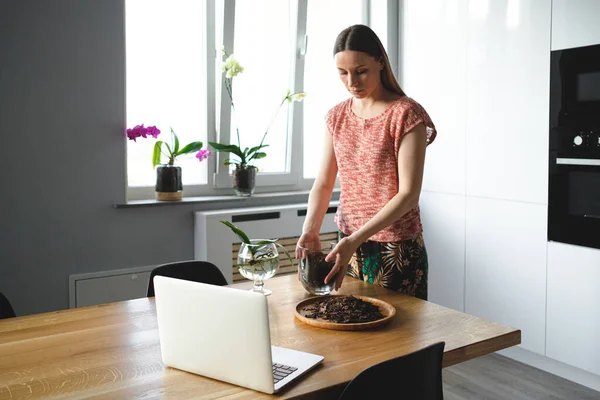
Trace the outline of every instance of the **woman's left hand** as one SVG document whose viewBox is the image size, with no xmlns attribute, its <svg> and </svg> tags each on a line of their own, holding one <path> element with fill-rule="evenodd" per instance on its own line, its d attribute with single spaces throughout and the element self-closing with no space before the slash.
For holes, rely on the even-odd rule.
<svg viewBox="0 0 600 400">
<path fill-rule="evenodd" d="M 326 284 L 335 277 L 334 287 L 335 291 L 340 289 L 348 267 L 348 265 L 352 257 L 359 245 L 349 236 L 341 239 L 330 253 L 326 257 L 325 261 L 329 262 L 335 260 L 334 266 L 326 277 L 324 281 Z"/>
</svg>

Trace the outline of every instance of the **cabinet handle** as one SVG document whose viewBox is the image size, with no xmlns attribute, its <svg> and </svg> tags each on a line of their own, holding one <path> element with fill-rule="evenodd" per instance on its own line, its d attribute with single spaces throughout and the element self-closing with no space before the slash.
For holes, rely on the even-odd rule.
<svg viewBox="0 0 600 400">
<path fill-rule="evenodd" d="M 584 218 L 589 218 L 600 219 L 600 215 L 590 215 L 586 214 L 585 213 Z"/>
<path fill-rule="evenodd" d="M 587 166 L 600 166 L 600 159 L 589 159 L 567 158 L 557 158 L 556 160 L 556 164 L 559 165 L 566 165 Z"/>
</svg>

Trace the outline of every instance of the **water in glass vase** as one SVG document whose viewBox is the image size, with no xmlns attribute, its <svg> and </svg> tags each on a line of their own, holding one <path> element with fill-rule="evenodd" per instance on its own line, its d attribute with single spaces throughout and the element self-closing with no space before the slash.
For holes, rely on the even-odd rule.
<svg viewBox="0 0 600 400">
<path fill-rule="evenodd" d="M 268 279 L 273 277 L 276 273 L 279 266 L 279 259 L 277 258 L 261 261 L 257 263 L 252 264 L 250 259 L 245 259 L 238 257 L 237 261 L 240 274 L 246 278 L 254 281 L 258 280 L 260 281 Z"/>
</svg>

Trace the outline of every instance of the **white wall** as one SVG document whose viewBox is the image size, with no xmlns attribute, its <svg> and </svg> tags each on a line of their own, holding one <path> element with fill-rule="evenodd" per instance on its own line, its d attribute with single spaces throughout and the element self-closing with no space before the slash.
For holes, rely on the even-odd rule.
<svg viewBox="0 0 600 400">
<path fill-rule="evenodd" d="M 518 348 L 549 360 L 558 360 L 573 367 L 600 375 L 600 347 L 593 341 L 600 333 L 600 250 L 547 243 L 549 64 L 551 49 L 600 43 L 600 26 L 594 17 L 600 14 L 600 1 L 587 0 L 405 0 L 400 11 L 401 30 L 400 79 L 407 92 L 428 110 L 438 130 L 438 138 L 428 150 L 421 205 L 425 238 L 430 260 L 430 300 L 449 307 L 521 329 L 523 342 Z"/>
</svg>

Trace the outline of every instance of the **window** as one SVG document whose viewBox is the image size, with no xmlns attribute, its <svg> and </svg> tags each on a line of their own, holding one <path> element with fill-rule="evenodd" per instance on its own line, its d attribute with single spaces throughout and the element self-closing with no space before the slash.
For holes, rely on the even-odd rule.
<svg viewBox="0 0 600 400">
<path fill-rule="evenodd" d="M 324 118 L 327 111 L 348 96 L 336 72 L 332 52 L 336 34 L 349 25 L 367 22 L 369 11 L 373 20 L 380 24 L 398 20 L 387 14 L 386 7 L 379 7 L 367 0 L 251 0 L 126 0 L 127 102 L 127 127 L 139 124 L 156 125 L 162 130 L 160 139 L 169 140 L 169 127 L 173 127 L 183 144 L 194 140 L 237 143 L 236 124 L 239 130 L 242 147 L 257 145 L 271 122 L 265 141 L 267 157 L 256 162 L 260 172 L 257 178 L 257 191 L 308 189 L 317 173 L 325 129 Z M 176 161 L 183 168 L 184 195 L 227 194 L 232 192 L 230 169 L 221 165 L 225 154 L 214 153 L 207 162 L 200 163 L 192 156 Z M 136 142 L 127 141 L 128 199 L 152 198 L 156 175 L 150 163 L 154 141 L 140 139 Z M 233 79 L 233 95 L 237 109 L 232 113 L 227 93 L 221 87 L 221 46 L 234 53 L 246 70 Z M 307 96 L 302 103 L 291 103 L 278 107 L 287 90 L 307 92 Z M 385 27 L 376 30 L 380 36 Z"/>
<path fill-rule="evenodd" d="M 265 150 L 268 156 L 256 162 L 256 166 L 264 173 L 289 172 L 287 144 L 288 132 L 288 106 L 278 107 L 287 90 L 292 86 L 294 50 L 292 46 L 296 15 L 289 2 L 278 0 L 259 1 L 237 1 L 235 13 L 234 54 L 246 70 L 233 79 L 234 99 L 236 103 L 236 108 L 231 117 L 231 143 L 237 143 L 235 128 L 239 128 L 242 147 L 252 147 L 259 144 L 268 125 L 272 121 L 265 143 L 270 145 Z"/>
<path fill-rule="evenodd" d="M 308 42 L 305 65 L 304 84 L 307 95 L 304 106 L 304 151 L 303 174 L 304 178 L 316 178 L 320 164 L 314 161 L 320 159 L 325 131 L 325 117 L 328 110 L 349 96 L 340 79 L 334 63 L 333 50 L 336 37 L 344 28 L 355 24 L 364 23 L 364 14 L 362 6 L 363 0 L 330 0 L 326 1 L 309 1 L 307 13 L 307 28 Z"/>
<path fill-rule="evenodd" d="M 246 1 L 224 1 L 223 23 L 227 28 L 232 20 L 231 29 L 225 28 L 223 32 L 223 46 L 228 53 L 233 53 L 244 68 L 243 72 L 235 77 L 232 82 L 235 111 L 230 107 L 229 98 L 225 88 L 221 87 L 220 96 L 228 101 L 221 101 L 221 114 L 219 130 L 219 142 L 238 143 L 238 130 L 242 148 L 258 146 L 268 126 L 270 128 L 264 142 L 270 146 L 265 149 L 268 157 L 253 162 L 261 171 L 257 177 L 257 186 L 274 186 L 295 188 L 300 178 L 299 168 L 294 165 L 293 139 L 301 134 L 301 126 L 294 125 L 294 113 L 297 104 L 286 103 L 279 107 L 288 89 L 294 91 L 301 90 L 296 79 L 300 60 L 297 50 L 297 38 L 301 29 L 297 23 L 301 15 L 298 1 L 264 0 L 252 2 Z M 215 185 L 221 188 L 231 188 L 230 168 L 221 166 L 226 155 L 219 154 L 219 164 Z"/>
<path fill-rule="evenodd" d="M 195 0 L 126 0 L 126 54 L 127 126 L 132 127 L 138 124 L 155 125 L 161 130 L 160 139 L 170 143 L 170 126 L 176 132 L 182 145 L 197 140 L 206 142 L 206 112 L 205 99 L 206 85 L 202 79 L 205 74 L 203 40 L 205 28 L 202 23 L 203 2 Z M 155 141 L 139 138 L 136 143 L 127 139 L 127 174 L 129 187 L 149 187 L 155 184 L 156 176 L 151 160 Z M 199 163 L 192 155 L 177 160 L 185 172 L 182 177 L 185 186 L 207 183 L 207 163 Z"/>
</svg>

